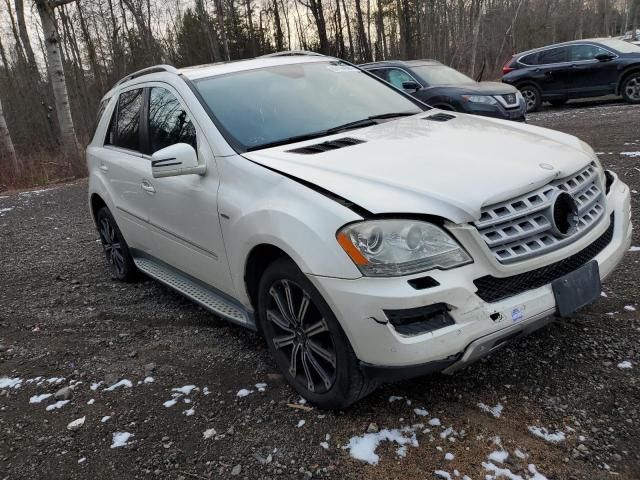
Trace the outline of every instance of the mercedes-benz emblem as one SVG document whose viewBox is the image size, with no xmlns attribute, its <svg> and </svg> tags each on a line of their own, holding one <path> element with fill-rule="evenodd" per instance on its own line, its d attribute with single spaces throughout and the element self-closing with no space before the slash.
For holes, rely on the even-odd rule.
<svg viewBox="0 0 640 480">
<path fill-rule="evenodd" d="M 558 190 L 554 196 L 551 206 L 550 219 L 555 233 L 561 236 L 566 236 L 570 235 L 576 230 L 578 222 L 578 206 L 574 198 L 569 193 L 559 190 Z"/>
</svg>

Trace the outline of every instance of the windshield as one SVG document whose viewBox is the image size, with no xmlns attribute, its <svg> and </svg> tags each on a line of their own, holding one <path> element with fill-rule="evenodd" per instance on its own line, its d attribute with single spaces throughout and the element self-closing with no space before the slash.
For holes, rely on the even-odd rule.
<svg viewBox="0 0 640 480">
<path fill-rule="evenodd" d="M 640 53 L 640 47 L 632 43 L 617 39 L 607 39 L 598 42 L 613 49 L 621 53 Z"/>
<path fill-rule="evenodd" d="M 218 123 L 243 151 L 257 149 L 264 145 L 297 140 L 291 138 L 307 135 L 322 136 L 323 131 L 376 116 L 392 113 L 420 113 L 423 109 L 403 95 L 359 70 L 340 61 L 327 61 L 273 66 L 210 77 L 195 81 L 196 87 Z"/>
<path fill-rule="evenodd" d="M 475 83 L 473 80 L 460 72 L 454 69 L 444 65 L 424 65 L 412 67 L 412 71 L 416 73 L 420 77 L 430 86 L 449 85 Z"/>
</svg>

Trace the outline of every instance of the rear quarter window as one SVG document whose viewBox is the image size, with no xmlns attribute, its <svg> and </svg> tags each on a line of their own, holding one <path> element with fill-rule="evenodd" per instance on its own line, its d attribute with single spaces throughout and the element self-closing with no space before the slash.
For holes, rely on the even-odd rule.
<svg viewBox="0 0 640 480">
<path fill-rule="evenodd" d="M 535 53 L 529 54 L 522 57 L 517 61 L 520 63 L 526 65 L 538 65 L 538 54 L 537 52 Z"/>
</svg>

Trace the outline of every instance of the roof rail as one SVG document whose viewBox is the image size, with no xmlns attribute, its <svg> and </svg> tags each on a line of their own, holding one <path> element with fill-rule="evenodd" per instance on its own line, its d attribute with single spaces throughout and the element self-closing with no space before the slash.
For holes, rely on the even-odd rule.
<svg viewBox="0 0 640 480">
<path fill-rule="evenodd" d="M 272 53 L 263 55 L 257 58 L 279 57 L 284 56 L 325 56 L 325 55 L 315 52 L 303 50 L 290 50 L 288 51 L 284 51 Z"/>
<path fill-rule="evenodd" d="M 178 75 L 179 71 L 174 67 L 170 65 L 162 64 L 145 68 L 132 73 L 124 77 L 115 84 L 115 86 L 119 85 L 125 82 L 147 74 L 162 72 L 167 72 L 172 73 Z"/>
</svg>

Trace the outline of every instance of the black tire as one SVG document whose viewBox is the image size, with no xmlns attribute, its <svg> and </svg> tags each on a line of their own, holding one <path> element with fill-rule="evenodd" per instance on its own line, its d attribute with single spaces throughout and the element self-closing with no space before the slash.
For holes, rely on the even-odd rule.
<svg viewBox="0 0 640 480">
<path fill-rule="evenodd" d="M 137 275 L 137 271 L 128 246 L 115 220 L 107 207 L 101 207 L 96 216 L 96 221 L 101 242 L 107 259 L 110 265 L 113 278 L 123 281 L 131 281 L 135 279 Z"/>
<path fill-rule="evenodd" d="M 542 94 L 539 88 L 532 84 L 529 84 L 518 87 L 526 102 L 527 113 L 533 112 L 539 109 L 542 102 Z"/>
<path fill-rule="evenodd" d="M 549 103 L 554 107 L 560 107 L 566 104 L 567 103 L 567 99 L 556 99 L 554 100 L 550 100 Z"/>
<path fill-rule="evenodd" d="M 638 72 L 634 72 L 627 76 L 624 80 L 621 87 L 621 92 L 623 99 L 627 102 L 632 104 L 636 104 L 640 103 L 640 71 Z"/>
<path fill-rule="evenodd" d="M 343 409 L 372 392 L 379 384 L 375 381 L 365 379 L 359 367 L 358 361 L 346 336 L 331 310 L 320 294 L 292 260 L 284 258 L 275 261 L 265 271 L 260 281 L 258 295 L 258 321 L 271 355 L 287 380 L 299 394 L 319 408 L 333 410 Z"/>
</svg>

